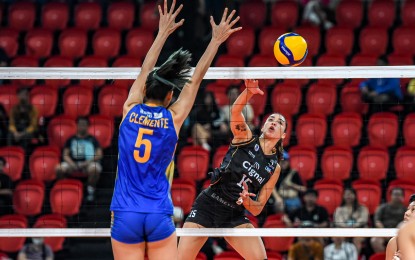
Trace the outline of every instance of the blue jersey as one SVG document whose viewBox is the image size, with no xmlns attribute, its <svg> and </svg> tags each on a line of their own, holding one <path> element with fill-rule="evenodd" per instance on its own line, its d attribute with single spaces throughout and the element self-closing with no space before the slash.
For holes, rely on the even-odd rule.
<svg viewBox="0 0 415 260">
<path fill-rule="evenodd" d="M 117 174 L 113 196 L 111 204 L 111 210 L 116 211 L 127 211 L 143 213 L 160 213 L 173 214 L 173 206 L 170 194 L 170 186 L 166 171 L 171 168 L 175 149 L 178 139 L 175 129 L 171 112 L 164 107 L 158 106 L 151 106 L 144 104 L 136 105 L 128 112 L 120 126 L 119 133 L 118 146 L 119 152 Z"/>
</svg>

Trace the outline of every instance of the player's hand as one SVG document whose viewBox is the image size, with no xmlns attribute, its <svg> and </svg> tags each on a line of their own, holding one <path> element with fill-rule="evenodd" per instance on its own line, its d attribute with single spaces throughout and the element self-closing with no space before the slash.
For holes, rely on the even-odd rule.
<svg viewBox="0 0 415 260">
<path fill-rule="evenodd" d="M 253 193 L 249 193 L 247 184 L 244 182 L 242 182 L 243 186 L 243 189 L 241 193 L 239 194 L 242 199 L 244 200 L 250 198 L 248 197 L 253 197 L 257 195 Z"/>
<path fill-rule="evenodd" d="M 247 89 L 247 90 L 253 94 L 258 94 L 263 95 L 264 93 L 259 87 L 258 80 L 249 79 L 245 79 L 244 82 Z"/>
<path fill-rule="evenodd" d="M 225 8 L 222 18 L 219 24 L 217 25 L 216 25 L 212 16 L 210 16 L 210 23 L 212 27 L 212 41 L 214 41 L 220 44 L 227 40 L 228 37 L 233 33 L 242 29 L 242 27 L 231 28 L 238 22 L 240 18 L 239 16 L 232 20 L 233 16 L 235 15 L 236 11 L 234 10 L 228 15 L 228 8 Z"/>
<path fill-rule="evenodd" d="M 174 9 L 176 4 L 176 0 L 173 0 L 170 10 L 168 10 L 167 1 L 168 0 L 164 0 L 164 7 L 162 11 L 162 7 L 158 4 L 159 17 L 160 15 L 159 24 L 159 33 L 167 33 L 165 34 L 169 35 L 172 33 L 179 27 L 184 24 L 184 19 L 180 20 L 177 24 L 175 21 L 176 18 L 178 14 L 179 14 L 183 7 L 183 5 L 179 6 L 175 12 Z"/>
</svg>

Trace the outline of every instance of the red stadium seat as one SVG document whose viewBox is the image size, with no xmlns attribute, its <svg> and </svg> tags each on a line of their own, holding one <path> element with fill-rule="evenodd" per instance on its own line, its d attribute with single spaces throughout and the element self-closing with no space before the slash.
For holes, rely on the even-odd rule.
<svg viewBox="0 0 415 260">
<path fill-rule="evenodd" d="M 405 1 L 403 5 L 402 4 L 401 16 L 402 22 L 404 26 L 407 26 L 414 27 L 415 23 L 415 2 L 411 1 Z"/>
<path fill-rule="evenodd" d="M 52 118 L 52 119 L 49 123 L 47 128 L 47 132 L 49 143 L 55 145 L 60 146 L 58 147 L 63 148 L 67 140 L 72 136 L 76 134 L 77 125 L 73 117 L 66 115 L 62 115 Z"/>
<path fill-rule="evenodd" d="M 384 260 L 386 256 L 386 253 L 374 253 L 374 254 L 370 256 L 369 260 Z"/>
<path fill-rule="evenodd" d="M 361 92 L 358 86 L 359 85 L 351 84 L 344 86 L 341 91 L 340 103 L 343 112 L 354 112 L 362 114 L 366 114 L 368 110 L 368 104 L 364 103 L 363 102 L 361 96 Z"/>
<path fill-rule="evenodd" d="M 44 215 L 39 217 L 36 221 L 33 227 L 34 228 L 67 228 L 67 223 L 66 219 L 62 216 L 57 214 L 47 214 L 49 215 Z M 56 252 L 62 250 L 65 239 L 64 237 L 45 237 L 44 239 L 44 243 L 49 246 L 50 246 L 53 252 Z"/>
<path fill-rule="evenodd" d="M 396 143 L 398 132 L 398 117 L 394 113 L 388 112 L 380 112 L 372 115 L 370 118 L 367 126 L 369 139 L 369 144 L 374 145 L 388 147 L 396 145 Z"/>
<path fill-rule="evenodd" d="M 387 59 L 388 63 L 390 66 L 409 65 L 413 65 L 414 63 L 413 58 L 407 55 L 403 54 L 400 54 L 392 53 L 388 55 Z"/>
<path fill-rule="evenodd" d="M 120 30 L 126 30 L 131 28 L 133 24 L 135 16 L 135 5 L 131 2 L 114 2 L 109 5 L 107 12 L 107 16 L 109 27 L 112 28 Z"/>
<path fill-rule="evenodd" d="M 29 167 L 32 179 L 44 181 L 51 181 L 55 179 L 56 175 L 55 168 L 61 161 L 59 148 L 52 146 L 40 146 L 42 147 L 37 147 L 34 151 L 30 156 L 29 163 Z"/>
<path fill-rule="evenodd" d="M 323 174 L 323 178 L 328 179 L 332 179 L 342 181 L 350 178 L 350 174 L 353 167 L 353 155 L 351 149 L 337 146 L 332 146 L 325 148 L 322 157 L 321 166 Z"/>
<path fill-rule="evenodd" d="M 51 31 L 47 29 L 41 29 L 37 28 L 31 30 L 27 32 L 25 39 L 26 55 L 32 56 L 38 58 L 43 58 L 47 57 L 51 54 L 53 43 L 53 36 L 52 31 Z"/>
<path fill-rule="evenodd" d="M 391 190 L 397 187 L 400 188 L 402 188 L 404 191 L 404 203 L 408 203 L 409 199 L 411 196 L 411 195 L 415 194 L 415 183 L 412 178 L 412 180 L 403 179 L 405 180 L 397 179 L 395 179 L 389 183 L 387 191 L 387 201 L 389 202 L 391 199 Z"/>
<path fill-rule="evenodd" d="M 298 144 L 303 145 L 309 145 L 314 147 L 318 147 L 323 145 L 325 141 L 327 129 L 327 121 L 325 117 L 321 115 L 317 114 L 310 114 L 306 113 L 301 115 L 298 120 L 296 126 L 296 132 Z"/>
<path fill-rule="evenodd" d="M 100 90 L 98 98 L 98 105 L 100 114 L 106 115 L 110 117 L 122 117 L 123 105 L 126 100 L 128 96 L 128 90 L 124 89 L 110 85 L 106 85 Z"/>
<path fill-rule="evenodd" d="M 91 115 L 89 118 L 89 122 L 90 122 L 88 130 L 89 134 L 90 134 L 96 138 L 102 148 L 106 148 L 110 147 L 114 133 L 114 123 L 112 119 L 106 115 Z"/>
<path fill-rule="evenodd" d="M 386 48 L 388 43 L 388 37 L 387 30 L 381 28 L 375 27 L 366 27 L 361 31 L 359 39 L 359 44 L 360 50 L 362 54 L 377 55 L 377 56 L 382 55 L 386 52 Z"/>
<path fill-rule="evenodd" d="M 395 155 L 394 164 L 397 179 L 414 179 L 415 173 L 415 148 L 410 147 L 406 146 L 401 146 L 397 151 Z"/>
<path fill-rule="evenodd" d="M 354 36 L 352 28 L 344 27 L 333 27 L 327 31 L 325 41 L 327 54 L 332 55 L 336 55 L 344 57 L 348 56 L 351 52 L 353 47 L 354 41 Z"/>
<path fill-rule="evenodd" d="M 343 187 L 342 183 L 336 180 L 321 179 L 314 183 L 314 188 L 318 193 L 317 204 L 324 207 L 327 211 L 329 215 L 333 215 L 336 208 L 341 204 L 343 193 Z"/>
<path fill-rule="evenodd" d="M 61 30 L 65 29 L 68 23 L 69 17 L 69 7 L 66 3 L 62 2 L 49 2 L 51 3 L 47 3 L 42 6 L 42 27 L 46 29 L 55 30 Z"/>
<path fill-rule="evenodd" d="M 213 82 L 206 85 L 206 91 L 212 92 L 213 94 L 217 105 L 221 107 L 225 105 L 229 105 L 229 100 L 227 94 L 227 90 L 228 86 L 223 84 L 218 84 L 217 82 Z"/>
<path fill-rule="evenodd" d="M 280 253 L 272 251 L 268 251 L 266 252 L 267 256 L 267 259 L 270 260 L 282 260 L 284 259 L 282 255 Z"/>
<path fill-rule="evenodd" d="M 51 190 L 50 197 L 50 201 L 52 212 L 66 216 L 72 216 L 78 214 L 80 210 L 81 204 L 83 197 L 83 186 L 81 181 L 72 179 L 63 179 L 65 180 L 60 180 L 55 183 Z"/>
<path fill-rule="evenodd" d="M 75 24 L 76 27 L 88 30 L 96 29 L 99 28 L 101 22 L 102 16 L 102 9 L 100 4 L 99 3 L 89 2 L 90 3 L 85 2 L 84 3 L 80 3 L 76 5 L 74 14 Z"/>
<path fill-rule="evenodd" d="M 80 62 L 78 66 L 81 67 L 107 67 L 108 65 L 107 60 L 103 58 L 95 56 L 85 56 Z M 105 80 L 80 80 L 80 85 L 92 87 L 92 86 L 96 87 L 101 86 L 105 84 Z"/>
<path fill-rule="evenodd" d="M 142 59 L 144 58 L 151 46 L 153 42 L 154 38 L 152 31 L 141 29 L 143 28 L 138 28 L 130 30 L 129 31 L 126 38 L 126 47 L 128 55 Z"/>
<path fill-rule="evenodd" d="M 4 108 L 8 116 L 9 115 L 10 115 L 11 110 L 18 102 L 17 91 L 18 87 L 14 85 L 1 85 L 0 88 L 0 106 L 1 104 Z"/>
<path fill-rule="evenodd" d="M 370 6 L 368 9 L 368 17 L 369 25 L 371 26 L 375 26 L 382 27 L 386 29 L 390 28 L 393 24 L 395 20 L 395 15 L 396 11 L 395 6 L 395 2 L 393 1 L 374 1 Z"/>
<path fill-rule="evenodd" d="M 253 29 L 247 28 L 243 30 L 242 30 L 231 35 L 227 41 L 226 40 L 227 53 L 230 55 L 238 57 L 245 58 L 252 55 L 255 43 L 255 33 Z"/>
<path fill-rule="evenodd" d="M 21 215 L 13 214 L 11 215 L 4 215 L 0 217 L 0 229 L 9 228 L 28 228 L 28 223 L 27 218 Z M 26 239 L 27 238 L 21 237 L 17 237 L 13 238 L 9 237 L 2 237 L 4 238 L 0 238 L 0 251 L 12 253 L 18 252 L 23 246 Z"/>
<path fill-rule="evenodd" d="M 6 164 L 4 168 L 4 173 L 8 175 L 10 177 L 12 181 L 16 181 L 20 179 L 23 171 L 25 159 L 25 152 L 22 147 L 16 146 L 3 146 L 0 150 L 0 157 L 2 157 L 6 160 Z"/>
<path fill-rule="evenodd" d="M 45 197 L 45 187 L 42 181 L 36 180 L 23 180 L 18 183 L 13 193 L 13 205 L 14 211 L 18 214 L 29 216 L 32 216 L 40 214 L 42 209 L 44 197 Z"/>
<path fill-rule="evenodd" d="M 350 62 L 350 66 L 375 66 L 377 65 L 378 57 L 375 55 L 357 54 L 353 56 Z M 353 79 L 354 81 L 359 82 L 363 81 L 363 79 Z"/>
<path fill-rule="evenodd" d="M 38 60 L 33 57 L 27 56 L 17 56 L 11 63 L 11 67 L 38 67 L 39 65 Z M 14 84 L 16 84 L 22 86 L 30 86 L 35 84 L 36 80 L 34 79 L 15 79 L 17 80 L 12 80 Z"/>
<path fill-rule="evenodd" d="M 410 56 L 412 57 L 415 53 L 415 51 L 413 47 L 413 42 L 415 42 L 415 27 L 399 27 L 394 31 L 392 39 L 392 43 L 394 51 L 394 54 L 399 54 L 403 55 Z"/>
<path fill-rule="evenodd" d="M 269 250 L 273 251 L 282 252 L 288 251 L 291 246 L 294 242 L 295 237 L 263 237 L 264 244 L 266 249 Z M 266 219 L 265 224 L 264 222 L 263 228 L 286 228 L 286 226 L 283 221 L 280 220 Z"/>
<path fill-rule="evenodd" d="M 367 146 L 362 148 L 359 152 L 357 160 L 357 165 L 358 171 L 360 175 L 360 178 L 365 179 L 377 180 L 377 181 L 381 180 L 385 178 L 388 170 L 389 164 L 389 155 L 386 149 L 377 147 Z"/>
<path fill-rule="evenodd" d="M 18 30 L 28 30 L 32 28 L 34 24 L 36 15 L 36 7 L 34 3 L 29 1 L 23 1 L 21 2 L 16 2 L 12 3 L 9 7 L 8 14 L 8 26 L 11 28 Z"/>
<path fill-rule="evenodd" d="M 249 101 L 250 105 L 251 104 L 254 114 L 254 118 L 257 118 L 264 113 L 266 102 L 267 104 L 267 97 L 268 99 L 267 90 L 263 87 L 259 87 L 263 90 L 264 94 L 262 95 L 254 95 Z M 243 89 L 245 89 L 245 86 L 243 86 Z"/>
<path fill-rule="evenodd" d="M 72 59 L 62 56 L 55 56 L 51 57 L 45 62 L 44 67 L 73 67 L 74 65 Z M 45 80 L 45 84 L 53 87 L 58 88 L 66 86 L 70 84 L 70 80 L 68 79 L 53 79 L 51 80 Z"/>
<path fill-rule="evenodd" d="M 227 145 L 221 145 L 216 151 L 213 157 L 212 162 L 212 167 L 215 168 L 219 168 L 229 148 L 229 146 Z"/>
<path fill-rule="evenodd" d="M 93 93 L 92 89 L 86 87 L 80 86 L 72 86 L 67 88 L 63 96 L 63 108 L 65 114 L 73 117 L 86 116 L 90 114 L 91 109 L 93 101 Z"/>
<path fill-rule="evenodd" d="M 335 108 L 337 95 L 336 88 L 330 85 L 317 83 L 311 86 L 308 90 L 306 98 L 307 107 L 309 113 L 313 113 L 320 114 L 327 116 L 333 113 Z"/>
<path fill-rule="evenodd" d="M 19 35 L 18 31 L 15 30 L 10 28 L 2 28 L 0 31 L 0 48 L 2 48 L 5 52 L 9 58 L 13 58 L 17 53 L 19 47 L 18 40 Z"/>
<path fill-rule="evenodd" d="M 199 252 L 197 255 L 195 260 L 207 260 L 207 256 L 202 252 Z"/>
<path fill-rule="evenodd" d="M 344 58 L 340 56 L 335 55 L 323 54 L 323 55 L 319 57 L 319 58 L 316 65 L 319 66 L 346 66 L 346 63 Z M 340 78 L 338 79 L 319 79 L 318 82 L 323 83 L 329 84 L 333 84 L 337 85 L 342 83 L 343 81 L 344 80 Z"/>
<path fill-rule="evenodd" d="M 149 30 L 153 32 L 158 28 L 159 22 L 159 16 L 157 7 L 157 3 L 153 1 L 148 1 L 141 6 L 140 13 L 140 19 L 141 27 L 145 29 Z"/>
<path fill-rule="evenodd" d="M 184 179 L 176 178 L 175 180 L 174 178 L 171 188 L 171 195 L 174 206 L 176 206 L 182 208 L 184 214 L 186 215 L 190 213 L 192 206 L 196 196 L 196 188 L 194 182 Z"/>
<path fill-rule="evenodd" d="M 118 55 L 120 50 L 121 42 L 121 35 L 119 31 L 114 29 L 106 28 L 102 28 L 95 31 L 93 38 L 93 49 L 94 55 L 106 58 L 112 58 Z"/>
<path fill-rule="evenodd" d="M 112 65 L 112 67 L 141 67 L 142 64 L 140 59 L 139 58 L 127 55 L 125 55 L 117 58 Z M 113 84 L 117 87 L 124 88 L 127 90 L 131 87 L 134 81 L 135 80 L 115 80 Z"/>
<path fill-rule="evenodd" d="M 177 168 L 179 173 L 180 178 L 191 180 L 201 180 L 206 177 L 209 165 L 209 152 L 201 147 L 197 146 L 188 146 L 183 148 L 180 152 L 178 156 Z"/>
<path fill-rule="evenodd" d="M 258 39 L 258 44 L 260 52 L 260 54 L 274 56 L 273 49 L 274 45 L 276 41 L 279 36 L 285 33 L 285 30 L 281 28 L 275 27 L 264 27 L 266 28 L 262 29 Z"/>
<path fill-rule="evenodd" d="M 300 86 L 296 84 L 292 83 L 287 83 L 283 82 L 285 83 L 277 84 L 273 89 L 271 95 L 271 102 L 272 110 L 287 116 L 296 115 L 299 111 L 300 106 L 302 102 L 302 96 Z"/>
<path fill-rule="evenodd" d="M 371 180 L 365 179 L 360 179 L 352 182 L 352 187 L 356 190 L 358 202 L 368 208 L 370 215 L 373 215 L 380 204 L 382 192 L 382 190 L 378 181 Z"/>
<path fill-rule="evenodd" d="M 331 132 L 333 143 L 338 146 L 354 147 L 360 144 L 361 135 L 363 123 L 361 116 L 357 113 L 353 112 L 344 112 L 335 116 L 332 122 L 331 127 Z"/>
<path fill-rule="evenodd" d="M 300 26 L 295 29 L 294 32 L 300 35 L 305 39 L 307 43 L 308 55 L 310 57 L 312 57 L 318 54 L 320 49 L 321 41 L 321 34 L 320 29 L 319 27 L 311 26 Z"/>
<path fill-rule="evenodd" d="M 250 60 L 248 66 L 251 67 L 276 67 L 278 66 L 278 62 L 276 60 L 274 56 L 269 55 L 265 55 L 257 54 L 259 55 L 254 55 Z M 259 79 L 259 86 L 264 87 L 271 86 L 269 85 L 274 84 L 275 80 L 276 79 Z"/>
<path fill-rule="evenodd" d="M 415 113 L 409 113 L 405 118 L 402 129 L 403 129 L 403 136 L 405 141 L 405 145 L 412 147 L 415 147 Z"/>
<path fill-rule="evenodd" d="M 41 117 L 50 117 L 54 115 L 55 115 L 56 108 L 58 103 L 58 93 L 56 89 L 48 86 L 36 86 L 30 90 L 30 99 L 31 103 L 35 106 L 38 112 L 38 116 Z"/>
<path fill-rule="evenodd" d="M 264 2 L 258 1 L 245 1 L 247 2 L 242 2 L 239 9 L 240 23 L 242 27 L 257 29 L 262 28 L 266 20 L 266 16 L 267 10 L 266 5 Z"/>
<path fill-rule="evenodd" d="M 294 146 L 289 149 L 290 158 L 289 160 L 291 168 L 297 170 L 303 181 L 305 182 L 314 178 L 318 160 L 316 151 L 314 148 L 307 146 L 302 146 Z"/>
<path fill-rule="evenodd" d="M 218 57 L 215 63 L 216 68 L 217 67 L 244 67 L 244 59 L 236 56 L 228 55 L 225 54 Z M 217 82 L 219 84 L 232 85 L 238 85 L 241 81 L 240 79 L 224 80 L 219 79 Z"/>
<path fill-rule="evenodd" d="M 85 30 L 78 28 L 69 28 L 62 31 L 59 37 L 59 45 L 60 55 L 71 58 L 76 58 L 83 57 L 86 51 L 88 39 L 87 38 L 87 34 Z"/>
<path fill-rule="evenodd" d="M 363 17 L 363 6 L 362 2 L 358 1 L 341 1 L 338 5 L 336 9 L 336 17 L 337 25 L 352 28 L 350 29 L 355 29 L 359 27 L 362 23 Z"/>
<path fill-rule="evenodd" d="M 280 0 L 282 1 L 277 1 L 273 6 L 271 12 L 271 24 L 274 26 L 279 27 L 285 29 L 290 29 L 294 27 L 297 23 L 298 18 L 299 14 L 299 9 L 298 4 L 294 1 L 284 0 Z"/>
<path fill-rule="evenodd" d="M 243 258 L 235 251 L 225 251 L 220 253 L 216 255 L 215 254 L 213 260 L 243 260 Z"/>
</svg>

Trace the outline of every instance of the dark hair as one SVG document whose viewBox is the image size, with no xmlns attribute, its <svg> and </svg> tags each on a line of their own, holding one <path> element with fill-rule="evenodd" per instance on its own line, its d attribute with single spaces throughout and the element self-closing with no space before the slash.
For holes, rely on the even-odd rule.
<svg viewBox="0 0 415 260">
<path fill-rule="evenodd" d="M 0 162 L 2 162 L 5 166 L 6 162 L 5 158 L 0 156 Z"/>
<path fill-rule="evenodd" d="M 89 121 L 88 117 L 82 116 L 81 116 L 77 118 L 76 122 L 78 123 L 83 120 L 87 122 L 89 125 Z"/>
<path fill-rule="evenodd" d="M 311 194 L 316 196 L 317 198 L 318 196 L 318 191 L 314 189 L 310 188 L 309 188 L 304 192 L 303 196 Z"/>
<path fill-rule="evenodd" d="M 400 187 L 395 187 L 391 189 L 390 193 L 392 194 L 394 190 L 398 190 L 401 191 L 402 194 L 404 194 L 404 189 Z"/>
<path fill-rule="evenodd" d="M 355 195 L 355 199 L 352 206 L 352 210 L 354 211 L 359 208 L 360 204 L 358 202 L 356 190 L 350 187 L 346 187 L 348 188 L 345 188 L 343 192 L 343 196 L 344 196 L 344 193 L 348 190 L 352 192 Z M 345 201 L 343 197 L 341 205 L 341 206 L 345 206 Z"/>
<path fill-rule="evenodd" d="M 146 82 L 146 99 L 153 99 L 161 101 L 165 99 L 166 95 L 175 88 L 181 91 L 184 86 L 189 80 L 189 73 L 191 68 L 189 63 L 191 59 L 191 53 L 180 49 L 175 52 L 158 68 L 153 70 L 148 76 Z"/>
<path fill-rule="evenodd" d="M 19 88 L 17 91 L 17 94 L 19 94 L 23 92 L 27 92 L 27 93 L 31 90 L 27 87 L 21 87 L 23 88 Z"/>
<path fill-rule="evenodd" d="M 413 194 L 410 196 L 409 203 L 413 203 L 411 202 L 415 201 L 415 194 Z"/>
<path fill-rule="evenodd" d="M 280 138 L 280 139 L 277 143 L 274 148 L 276 149 L 278 160 L 279 164 L 283 159 L 284 161 L 284 151 L 283 142 L 283 138 Z M 285 121 L 286 125 L 284 129 L 284 132 L 285 134 L 288 126 L 288 122 L 286 121 Z M 279 113 L 275 113 L 273 114 L 278 114 L 284 117 L 285 120 L 285 117 L 281 114 Z"/>
</svg>

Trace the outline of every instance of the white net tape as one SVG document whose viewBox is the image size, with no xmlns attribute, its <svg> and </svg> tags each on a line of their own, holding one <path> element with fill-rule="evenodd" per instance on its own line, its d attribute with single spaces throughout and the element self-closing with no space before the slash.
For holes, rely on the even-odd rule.
<svg viewBox="0 0 415 260">
<path fill-rule="evenodd" d="M 186 236 L 191 237 L 198 236 L 221 237 L 250 237 L 254 236 L 267 237 L 394 237 L 397 233 L 397 229 L 352 228 L 268 228 L 246 229 L 240 228 L 236 229 L 232 228 L 189 229 L 178 228 L 176 230 L 178 236 Z M 72 228 L 58 229 L 60 228 L 44 229 L 40 228 L 26 229 L 0 229 L 0 237 L 110 237 L 110 228 Z"/>
<path fill-rule="evenodd" d="M 213 67 L 209 69 L 204 78 L 205 79 L 307 79 L 330 78 L 415 78 L 415 66 L 347 66 L 345 67 L 337 66 L 331 67 L 234 67 Z M 4 67 L 0 69 L 0 79 L 135 79 L 140 71 L 140 68 L 62 68 L 20 67 Z"/>
</svg>

